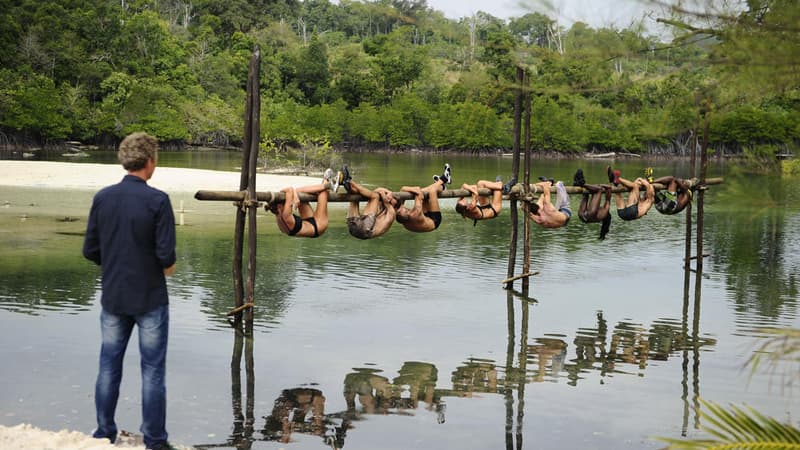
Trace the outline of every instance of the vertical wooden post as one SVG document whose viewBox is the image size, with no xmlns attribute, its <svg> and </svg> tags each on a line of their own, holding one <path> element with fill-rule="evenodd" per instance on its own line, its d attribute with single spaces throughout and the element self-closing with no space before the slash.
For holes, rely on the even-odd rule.
<svg viewBox="0 0 800 450">
<path fill-rule="evenodd" d="M 689 270 L 691 266 L 692 223 L 692 216 L 693 202 L 689 202 L 685 211 L 686 218 L 685 235 L 685 256 L 684 260 L 685 278 L 685 283 L 688 283 Z M 699 93 L 696 92 L 694 100 L 696 112 L 696 118 L 693 130 L 693 134 L 691 142 L 692 146 L 690 153 L 690 176 L 687 178 L 692 178 L 696 177 L 696 160 L 698 144 L 698 138 L 700 117 L 699 100 Z"/>
<path fill-rule="evenodd" d="M 255 304 L 254 294 L 255 286 L 257 240 L 257 227 L 256 223 L 258 206 L 256 194 L 256 170 L 260 138 L 260 69 L 261 61 L 260 48 L 256 46 L 251 59 L 249 80 L 252 77 L 252 94 L 248 96 L 251 100 L 250 117 L 251 124 L 250 128 L 251 134 L 249 141 L 250 147 L 248 169 L 248 196 L 249 200 L 248 209 L 248 245 L 249 249 L 247 295 L 248 303 Z M 253 323 L 253 307 L 246 310 L 245 321 L 248 325 Z"/>
<path fill-rule="evenodd" d="M 246 212 L 244 204 L 240 202 L 237 206 L 235 221 L 234 254 L 232 266 L 234 289 L 235 307 L 239 309 L 244 303 L 244 288 L 242 266 L 245 216 Z M 249 170 L 252 133 L 252 114 L 254 86 L 256 82 L 253 76 L 253 63 L 252 58 L 248 75 L 244 121 L 244 127 L 242 151 L 242 159 L 239 190 L 244 192 L 247 188 L 249 181 Z M 242 314 L 237 312 L 235 321 L 237 328 L 241 321 Z"/>
<path fill-rule="evenodd" d="M 531 108 L 530 83 L 529 74 L 527 70 L 523 74 L 524 104 L 524 146 L 525 150 L 524 161 L 524 174 L 523 179 L 524 193 L 528 194 L 530 190 L 531 150 Z M 531 224 L 528 218 L 529 208 L 529 202 L 523 203 L 523 240 L 524 244 L 522 273 L 530 273 L 531 245 Z M 527 296 L 529 292 L 529 283 L 530 277 L 524 277 L 522 280 L 522 289 L 523 295 Z"/>
<path fill-rule="evenodd" d="M 516 75 L 516 85 L 514 107 L 514 132 L 513 151 L 512 176 L 519 179 L 520 151 L 521 119 L 522 100 L 521 89 L 523 74 L 522 68 L 517 66 Z M 509 278 L 513 277 L 515 270 L 518 234 L 518 212 L 516 198 L 510 198 L 510 216 L 512 227 L 509 249 L 508 269 L 507 273 Z M 513 289 L 513 281 L 511 281 L 504 286 L 508 289 Z"/>
<path fill-rule="evenodd" d="M 707 99 L 704 106 L 705 112 L 704 116 L 703 137 L 701 152 L 700 185 L 696 192 L 697 212 L 696 249 L 697 253 L 696 264 L 696 285 L 699 285 L 703 267 L 704 211 L 704 197 L 707 169 L 707 158 L 709 134 L 711 107 L 710 100 Z"/>
</svg>

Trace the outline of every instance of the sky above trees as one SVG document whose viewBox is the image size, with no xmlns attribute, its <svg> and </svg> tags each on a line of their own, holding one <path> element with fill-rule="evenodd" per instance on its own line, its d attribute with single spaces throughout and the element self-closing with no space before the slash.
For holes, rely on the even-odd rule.
<svg viewBox="0 0 800 450">
<path fill-rule="evenodd" d="M 613 26 L 617 28 L 624 28 L 630 25 L 631 21 L 639 20 L 645 12 L 657 9 L 646 0 L 428 0 L 428 5 L 433 8 L 444 12 L 447 17 L 456 19 L 465 16 L 469 16 L 478 11 L 483 11 L 500 18 L 519 17 L 530 12 L 540 12 L 558 20 L 567 26 L 578 21 L 584 22 L 594 27 Z"/>
</svg>

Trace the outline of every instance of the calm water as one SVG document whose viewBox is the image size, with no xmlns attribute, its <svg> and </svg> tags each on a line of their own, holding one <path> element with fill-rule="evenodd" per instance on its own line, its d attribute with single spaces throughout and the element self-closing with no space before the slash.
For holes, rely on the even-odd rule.
<svg viewBox="0 0 800 450">
<path fill-rule="evenodd" d="M 795 180 L 745 173 L 735 166 L 712 164 L 708 176 L 725 176 L 725 185 L 711 187 L 706 196 L 705 270 L 699 280 L 692 274 L 684 290 L 684 217 L 661 216 L 655 210 L 637 222 L 614 220 L 607 240 L 597 241 L 599 227 L 574 220 L 565 230 L 532 229 L 532 269 L 541 273 L 533 278 L 528 299 L 501 288 L 508 267 L 509 212 L 475 227 L 453 212 L 454 199 L 443 201 L 444 223 L 435 233 L 412 234 L 397 226 L 382 238 L 363 242 L 350 237 L 344 225 L 345 204 L 332 205 L 330 229 L 321 239 L 293 239 L 278 234 L 273 217 L 260 213 L 255 330 L 251 339 L 236 338 L 224 315 L 232 306 L 231 260 L 233 209 L 228 203 L 196 202 L 187 194 L 172 194 L 173 205 L 184 199 L 188 224 L 178 229 L 179 272 L 169 281 L 172 317 L 168 370 L 168 430 L 175 443 L 222 448 L 322 449 L 334 440 L 347 449 L 576 449 L 662 448 L 652 437 L 699 436 L 698 399 L 749 405 L 766 414 L 797 423 L 798 393 L 783 389 L 784 375 L 796 376 L 796 367 L 780 367 L 775 374 L 751 373 L 743 366 L 762 339 L 761 327 L 800 327 L 798 292 L 800 210 Z M 43 428 L 91 431 L 94 426 L 93 386 L 99 347 L 98 270 L 79 255 L 92 192 L 58 192 L 0 186 L 0 377 L 0 424 L 30 423 Z M 446 160 L 442 155 L 347 155 L 358 181 L 397 189 L 403 184 L 426 184 Z M 140 395 L 136 340 L 131 342 L 117 417 L 121 429 L 138 430 Z M 510 173 L 510 157 L 450 157 L 456 184 Z M 602 181 L 605 161 L 534 161 L 534 173 L 569 180 L 580 163 L 589 181 Z M 240 156 L 219 151 L 192 155 L 163 153 L 162 165 L 227 169 L 238 166 Z M 280 416 L 292 410 L 295 423 L 289 444 L 280 442 Z M 655 161 L 655 175 L 687 173 L 681 163 Z M 617 161 L 624 174 L 640 175 L 647 161 Z M 113 159 L 103 155 L 90 158 L 91 162 Z"/>
</svg>

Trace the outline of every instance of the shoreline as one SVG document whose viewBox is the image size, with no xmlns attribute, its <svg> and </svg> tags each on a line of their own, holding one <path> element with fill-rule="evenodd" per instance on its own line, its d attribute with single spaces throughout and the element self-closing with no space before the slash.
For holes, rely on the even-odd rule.
<svg viewBox="0 0 800 450">
<path fill-rule="evenodd" d="M 45 188 L 54 189 L 98 190 L 106 186 L 118 183 L 127 173 L 119 164 L 77 163 L 36 161 L 0 160 L 0 186 Z M 193 193 L 200 190 L 238 191 L 241 176 L 239 172 L 166 167 L 157 167 L 148 185 L 168 193 Z M 315 177 L 258 173 L 255 178 L 258 191 L 278 191 L 287 186 L 300 186 L 321 182 L 320 178 Z"/>
</svg>

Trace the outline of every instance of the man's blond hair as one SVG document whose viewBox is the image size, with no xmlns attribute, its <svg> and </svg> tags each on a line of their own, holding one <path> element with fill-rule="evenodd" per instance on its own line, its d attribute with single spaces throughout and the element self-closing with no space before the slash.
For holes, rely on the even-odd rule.
<svg viewBox="0 0 800 450">
<path fill-rule="evenodd" d="M 158 149 L 158 140 L 154 137 L 144 132 L 134 132 L 123 139 L 119 146 L 118 155 L 118 160 L 127 171 L 135 171 L 144 168 L 148 160 L 156 161 Z"/>
</svg>

